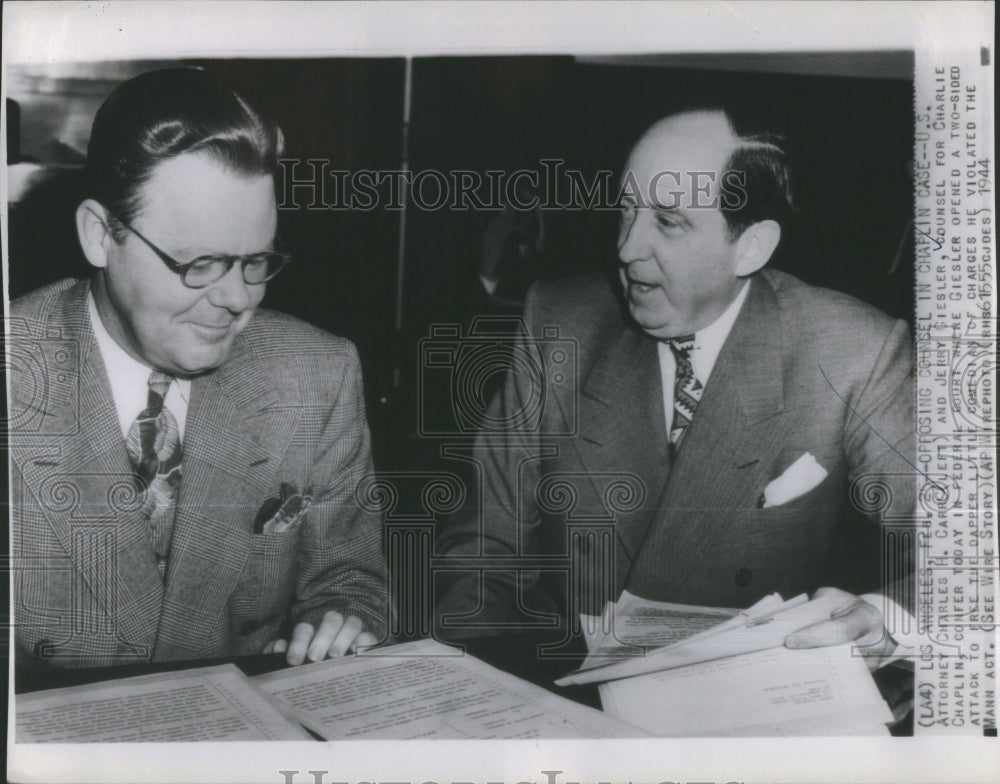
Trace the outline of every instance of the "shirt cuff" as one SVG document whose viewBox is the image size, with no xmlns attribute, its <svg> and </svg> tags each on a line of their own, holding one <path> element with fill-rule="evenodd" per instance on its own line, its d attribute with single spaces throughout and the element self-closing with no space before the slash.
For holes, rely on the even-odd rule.
<svg viewBox="0 0 1000 784">
<path fill-rule="evenodd" d="M 896 602 L 881 594 L 862 594 L 860 598 L 880 611 L 883 618 L 883 625 L 895 647 L 880 660 L 878 666 L 883 666 L 916 653 L 920 642 L 916 620 L 913 616 Z M 865 644 L 864 640 L 859 640 L 858 644 Z"/>
</svg>

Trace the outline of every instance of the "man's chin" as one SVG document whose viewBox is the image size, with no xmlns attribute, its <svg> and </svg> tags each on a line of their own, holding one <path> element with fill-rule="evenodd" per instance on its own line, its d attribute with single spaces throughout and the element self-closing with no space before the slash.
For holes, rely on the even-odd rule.
<svg viewBox="0 0 1000 784">
<path fill-rule="evenodd" d="M 663 339 L 674 336 L 670 322 L 661 315 L 646 308 L 637 307 L 630 305 L 629 310 L 634 321 L 639 328 L 648 335 L 657 339 Z"/>
<path fill-rule="evenodd" d="M 208 350 L 193 351 L 182 356 L 173 358 L 173 374 L 185 377 L 196 376 L 214 370 L 222 364 L 229 352 L 228 344 L 223 351 L 217 345 Z"/>
</svg>

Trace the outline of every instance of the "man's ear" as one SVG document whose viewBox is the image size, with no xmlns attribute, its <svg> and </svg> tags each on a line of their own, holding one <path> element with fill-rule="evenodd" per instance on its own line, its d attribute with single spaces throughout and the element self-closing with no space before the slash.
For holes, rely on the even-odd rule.
<svg viewBox="0 0 1000 784">
<path fill-rule="evenodd" d="M 98 269 L 107 266 L 109 249 L 114 240 L 109 229 L 107 211 L 100 203 L 92 199 L 86 199 L 77 208 L 75 217 L 78 237 L 84 254 L 90 264 Z"/>
<path fill-rule="evenodd" d="M 759 270 L 768 262 L 778 245 L 781 237 L 781 227 L 775 220 L 762 220 L 746 228 L 737 241 L 737 260 L 736 275 L 742 277 L 747 276 Z"/>
</svg>

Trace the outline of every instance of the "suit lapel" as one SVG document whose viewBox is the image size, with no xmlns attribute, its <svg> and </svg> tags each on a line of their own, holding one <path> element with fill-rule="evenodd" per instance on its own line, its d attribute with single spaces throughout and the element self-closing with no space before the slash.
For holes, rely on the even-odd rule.
<svg viewBox="0 0 1000 784">
<path fill-rule="evenodd" d="M 593 483 L 600 498 L 606 490 L 598 475 L 630 473 L 638 477 L 646 498 L 631 511 L 616 513 L 616 532 L 629 562 L 635 557 L 669 469 L 661 380 L 658 362 L 656 342 L 622 324 L 620 330 L 609 338 L 596 356 L 579 398 L 580 416 L 579 436 L 572 442 Z"/>
<path fill-rule="evenodd" d="M 784 408 L 782 330 L 776 297 L 763 279 L 754 278 L 747 299 L 718 358 L 665 486 L 662 503 L 629 579 L 629 589 L 648 598 L 663 598 L 664 587 L 684 581 L 728 530 L 738 511 L 754 507 L 770 466 L 805 409 L 789 411 Z"/>
<path fill-rule="evenodd" d="M 235 342 L 230 355 L 220 369 L 196 379 L 193 383 L 183 446 L 182 474 L 168 568 L 167 589 L 154 658 L 194 658 L 225 619 L 225 607 L 249 555 L 253 541 L 252 523 L 294 434 L 299 416 L 297 379 L 283 379 L 285 407 L 278 406 L 279 397 L 274 378 L 256 358 L 244 335 Z"/>
<path fill-rule="evenodd" d="M 41 434 L 11 438 L 12 452 L 53 532 L 100 607 L 105 628 L 133 650 L 137 657 L 148 658 L 152 651 L 163 588 L 148 541 L 146 525 L 104 365 L 87 316 L 88 284 L 81 284 L 68 291 L 60 312 L 54 313 L 52 324 L 58 324 L 61 338 L 67 342 L 73 366 L 51 374 L 47 394 L 40 397 Z M 22 390 L 13 390 L 15 401 Z"/>
</svg>

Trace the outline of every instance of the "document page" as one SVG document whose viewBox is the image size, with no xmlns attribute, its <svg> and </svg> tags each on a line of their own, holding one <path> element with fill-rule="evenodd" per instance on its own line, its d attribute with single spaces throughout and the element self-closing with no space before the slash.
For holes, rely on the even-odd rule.
<svg viewBox="0 0 1000 784">
<path fill-rule="evenodd" d="M 646 600 L 624 591 L 618 601 L 607 603 L 602 617 L 581 615 L 581 625 L 590 655 L 579 669 L 585 669 L 610 663 L 622 657 L 641 656 L 649 649 L 663 647 L 685 640 L 702 631 L 713 628 L 737 615 L 738 610 L 678 604 Z"/>
<path fill-rule="evenodd" d="M 592 616 L 581 616 L 589 652 L 597 654 L 625 653 L 635 649 L 666 646 L 688 638 L 701 631 L 711 628 L 736 615 L 736 610 L 647 601 L 624 593 L 623 598 L 617 602 L 608 604 L 602 617 Z"/>
<path fill-rule="evenodd" d="M 254 740 L 312 740 L 311 736 L 282 713 L 265 694 L 257 689 L 235 665 L 229 664 L 193 670 L 163 673 L 38 692 L 15 696 L 17 742 L 32 743 L 235 741 Z"/>
<path fill-rule="evenodd" d="M 253 679 L 265 691 L 286 704 L 310 729 L 328 739 L 430 739 L 607 738 L 648 737 L 648 733 L 498 670 L 466 654 L 432 640 L 423 640 L 259 676 Z"/>
<path fill-rule="evenodd" d="M 718 624 L 665 647 L 648 650 L 641 656 L 600 661 L 589 655 L 587 662 L 596 661 L 596 666 L 581 669 L 555 681 L 559 686 L 612 680 L 782 646 L 786 637 L 799 629 L 830 617 L 830 612 L 838 606 L 838 597 L 831 595 L 808 601 L 804 594 L 786 601 L 776 600 L 775 606 L 769 596 L 764 604 L 760 603 Z"/>
<path fill-rule="evenodd" d="M 777 736 L 839 734 L 888 734 L 885 724 L 894 719 L 861 658 L 852 655 L 851 644 L 826 648 L 791 650 L 782 647 L 604 683 L 599 687 L 605 712 L 663 737 L 696 736 Z"/>
</svg>

